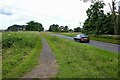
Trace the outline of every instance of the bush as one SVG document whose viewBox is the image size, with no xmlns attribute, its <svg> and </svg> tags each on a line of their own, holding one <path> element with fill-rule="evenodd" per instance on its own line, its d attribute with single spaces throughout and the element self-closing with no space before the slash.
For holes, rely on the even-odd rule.
<svg viewBox="0 0 120 80">
<path fill-rule="evenodd" d="M 36 51 L 33 52 L 35 52 L 38 50 L 39 51 L 42 49 L 39 47 L 39 49 L 37 49 L 36 48 L 36 45 L 39 44 L 39 46 L 42 46 L 41 45 L 41 39 L 39 35 L 35 33 L 25 32 L 9 32 L 11 33 L 6 32 L 4 34 L 3 32 L 2 45 L 2 53 L 3 63 L 2 61 L 3 65 L 3 69 L 2 67 L 3 72 L 2 73 L 3 77 L 7 77 L 5 76 L 13 72 L 14 72 L 13 68 L 16 69 L 17 69 L 18 66 L 24 63 L 24 60 L 32 54 L 34 55 L 35 54 L 40 54 L 38 51 L 38 53 L 32 53 L 30 52 L 34 49 L 36 49 L 37 50 Z M 32 58 L 28 60 L 31 61 L 31 62 L 36 59 L 38 55 L 36 55 L 35 58 Z M 30 68 L 32 66 L 31 64 Z M 22 71 L 25 72 L 25 71 L 26 70 Z M 27 61 L 26 64 L 28 63 Z M 21 66 L 24 67 L 26 66 Z M 18 73 L 21 74 L 23 73 Z M 12 75 L 11 77 L 13 77 Z M 16 73 L 17 75 L 17 72 Z"/>
</svg>

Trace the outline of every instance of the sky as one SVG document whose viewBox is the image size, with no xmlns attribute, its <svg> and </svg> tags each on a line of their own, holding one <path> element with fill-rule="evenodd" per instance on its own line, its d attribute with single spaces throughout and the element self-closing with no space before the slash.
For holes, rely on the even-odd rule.
<svg viewBox="0 0 120 80">
<path fill-rule="evenodd" d="M 0 0 L 0 29 L 6 29 L 10 26 L 15 24 L 22 25 L 26 25 L 26 23 L 33 20 L 37 22 L 41 23 L 46 30 L 48 29 L 50 25 L 55 24 L 57 24 L 61 26 L 66 26 L 66 25 L 71 29 L 73 29 L 80 26 L 81 27 L 82 26 L 84 22 L 87 18 L 86 10 L 89 8 L 91 3 L 90 2 L 84 3 L 82 1 L 78 0 Z M 106 12 L 110 12 L 110 7 L 109 9 L 108 3 L 111 3 L 111 0 L 104 0 L 104 1 L 106 4 L 105 8 L 104 6 L 104 11 Z M 120 1 L 118 0 L 117 0 L 115 1 Z M 81 22 L 81 26 L 80 25 Z"/>
</svg>

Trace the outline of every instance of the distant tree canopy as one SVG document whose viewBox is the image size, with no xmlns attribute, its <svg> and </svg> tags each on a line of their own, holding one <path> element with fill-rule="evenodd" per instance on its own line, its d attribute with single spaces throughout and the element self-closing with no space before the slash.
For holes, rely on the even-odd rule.
<svg viewBox="0 0 120 80">
<path fill-rule="evenodd" d="M 111 6 L 109 3 L 109 6 L 111 11 L 112 12 L 108 14 L 104 14 L 103 8 L 105 4 L 102 2 L 105 0 L 82 0 L 80 1 L 86 2 L 90 1 L 92 4 L 89 9 L 88 9 L 86 13 L 87 13 L 88 18 L 86 20 L 84 24 L 83 32 L 87 33 L 102 34 L 113 34 L 117 35 L 120 34 L 119 31 L 120 33 L 120 28 L 119 23 L 120 25 L 120 19 L 119 21 L 120 17 L 120 14 L 117 13 L 115 5 L 117 4 L 116 0 L 111 0 Z"/>
<path fill-rule="evenodd" d="M 54 24 L 50 25 L 48 32 L 49 31 L 54 32 L 58 32 L 59 30 L 59 25 L 57 24 Z"/>
<path fill-rule="evenodd" d="M 13 25 L 8 27 L 7 30 L 8 31 L 24 31 L 22 30 L 26 31 L 24 30 L 29 31 L 43 31 L 44 29 L 41 23 L 36 22 L 32 21 L 31 21 L 26 24 L 28 25 L 19 25 L 15 24 Z"/>
<path fill-rule="evenodd" d="M 118 15 L 118 33 L 120 36 L 120 15 Z"/>
<path fill-rule="evenodd" d="M 88 17 L 85 21 L 84 25 L 83 26 L 83 32 L 89 34 L 114 34 L 114 28 L 112 22 L 112 18 L 111 14 L 107 13 L 109 14 L 104 14 L 103 8 L 105 4 L 101 1 L 96 1 L 95 3 L 90 6 L 91 7 L 87 9 L 89 10 L 86 11 Z"/>
<path fill-rule="evenodd" d="M 25 26 L 23 25 L 19 25 L 15 24 L 13 25 L 8 27 L 7 30 L 8 31 L 20 31 L 24 30 Z"/>
<path fill-rule="evenodd" d="M 64 29 L 65 32 L 68 32 L 68 26 L 65 26 Z"/>
<path fill-rule="evenodd" d="M 69 32 L 73 32 L 73 30 L 71 29 L 69 29 Z"/>
<path fill-rule="evenodd" d="M 90 1 L 88 2 L 95 3 L 97 1 L 104 1 L 102 0 L 79 0 L 85 2 L 86 2 Z"/>
<path fill-rule="evenodd" d="M 26 30 L 29 31 L 43 31 L 44 29 L 41 23 L 36 22 L 32 21 L 31 21 L 27 23 Z"/>
<path fill-rule="evenodd" d="M 74 32 L 81 32 L 81 28 L 79 27 L 75 28 L 74 27 Z"/>
<path fill-rule="evenodd" d="M 52 26 L 51 24 L 48 30 L 48 31 L 55 32 L 68 32 L 69 30 L 68 26 L 66 24 L 65 28 L 64 26 L 60 26 L 57 24 L 52 24 Z"/>
</svg>

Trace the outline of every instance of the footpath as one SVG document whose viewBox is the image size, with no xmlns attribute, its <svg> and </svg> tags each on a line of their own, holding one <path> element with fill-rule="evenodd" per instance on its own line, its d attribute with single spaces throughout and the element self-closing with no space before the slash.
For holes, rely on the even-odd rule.
<svg viewBox="0 0 120 80">
<path fill-rule="evenodd" d="M 39 61 L 37 66 L 30 72 L 29 72 L 24 76 L 21 78 L 53 78 L 54 76 L 57 72 L 58 65 L 57 65 L 55 57 L 53 54 L 53 53 L 50 48 L 48 44 L 45 39 L 42 39 L 42 53 L 40 55 Z"/>
</svg>

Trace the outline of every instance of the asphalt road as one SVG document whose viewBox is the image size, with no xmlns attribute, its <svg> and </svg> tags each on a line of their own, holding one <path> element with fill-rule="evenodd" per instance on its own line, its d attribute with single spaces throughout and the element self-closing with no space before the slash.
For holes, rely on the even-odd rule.
<svg viewBox="0 0 120 80">
<path fill-rule="evenodd" d="M 116 44 L 109 43 L 97 41 L 92 40 L 91 39 L 89 43 L 84 43 L 92 46 L 95 46 L 102 49 L 112 52 L 119 53 L 120 55 L 120 51 L 119 48 L 120 50 L 120 45 Z M 57 36 L 63 38 L 70 39 L 68 40 L 73 40 L 74 41 L 73 37 L 66 36 L 58 34 L 52 34 L 53 36 Z"/>
</svg>

